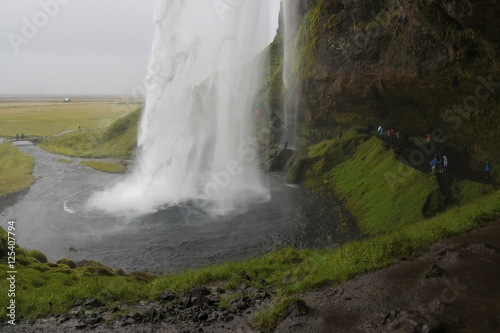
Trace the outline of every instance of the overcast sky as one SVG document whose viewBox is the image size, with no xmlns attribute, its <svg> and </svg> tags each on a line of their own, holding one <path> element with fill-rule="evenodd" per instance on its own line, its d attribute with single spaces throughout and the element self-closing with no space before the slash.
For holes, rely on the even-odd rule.
<svg viewBox="0 0 500 333">
<path fill-rule="evenodd" d="M 131 95 L 135 87 L 143 85 L 143 80 L 146 75 L 154 32 L 153 17 L 156 0 L 0 0 L 0 95 L 27 94 L 108 94 Z M 274 34 L 277 27 L 277 19 L 279 8 L 279 0 L 270 0 L 270 16 L 277 18 L 270 25 L 270 36 Z M 206 1 L 229 1 L 227 0 L 202 0 Z"/>
</svg>

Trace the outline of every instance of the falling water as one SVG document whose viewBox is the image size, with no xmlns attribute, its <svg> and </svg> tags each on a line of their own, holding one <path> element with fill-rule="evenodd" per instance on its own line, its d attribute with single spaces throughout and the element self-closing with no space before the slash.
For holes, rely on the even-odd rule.
<svg viewBox="0 0 500 333">
<path fill-rule="evenodd" d="M 257 56 L 269 43 L 269 0 L 189 0 L 157 1 L 155 19 L 156 29 L 147 82 L 148 91 L 138 139 L 139 155 L 135 169 L 125 180 L 104 191 L 93 196 L 89 205 L 114 213 L 148 213 L 163 207 L 189 201 L 204 207 L 208 211 L 220 214 L 241 210 L 251 202 L 261 202 L 269 199 L 269 192 L 258 168 L 258 149 L 254 134 L 253 117 L 254 101 L 267 57 Z"/>
<path fill-rule="evenodd" d="M 296 71 L 296 37 L 299 23 L 298 8 L 300 1 L 294 0 L 282 0 L 282 7 L 281 18 L 284 26 L 282 30 L 283 38 L 283 75 L 284 91 L 283 104 L 284 136 L 283 141 L 287 140 L 291 148 L 296 147 L 299 132 L 298 125 L 298 105 L 300 93 L 300 88 L 298 85 L 298 79 Z"/>
</svg>

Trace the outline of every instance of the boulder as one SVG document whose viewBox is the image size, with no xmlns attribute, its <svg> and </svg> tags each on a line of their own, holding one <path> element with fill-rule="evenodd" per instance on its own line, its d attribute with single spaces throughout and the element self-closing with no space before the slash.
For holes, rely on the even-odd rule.
<svg viewBox="0 0 500 333">
<path fill-rule="evenodd" d="M 47 263 L 48 261 L 46 256 L 41 252 L 37 250 L 33 250 L 28 252 L 28 256 L 29 256 L 36 259 L 37 260 L 41 263 Z"/>
<path fill-rule="evenodd" d="M 74 261 L 70 259 L 66 258 L 65 258 L 58 260 L 56 263 L 60 265 L 66 265 L 70 268 L 75 269 L 76 267 L 76 265 Z"/>
</svg>

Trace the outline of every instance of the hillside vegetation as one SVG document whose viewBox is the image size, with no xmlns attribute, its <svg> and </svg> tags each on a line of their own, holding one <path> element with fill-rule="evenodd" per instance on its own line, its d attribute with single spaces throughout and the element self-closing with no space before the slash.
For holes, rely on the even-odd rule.
<svg viewBox="0 0 500 333">
<path fill-rule="evenodd" d="M 137 130 L 142 108 L 136 110 L 117 120 L 108 127 L 104 129 L 93 129 L 77 131 L 59 136 L 55 137 L 49 138 L 40 143 L 39 146 L 50 152 L 69 156 L 80 157 L 90 157 L 99 158 L 103 157 L 116 158 L 129 158 L 134 157 L 137 140 Z"/>
<path fill-rule="evenodd" d="M 30 186 L 35 179 L 32 175 L 34 164 L 34 159 L 30 156 L 20 152 L 12 144 L 4 143 L 0 145 L 0 198 L 4 197 L 10 194 L 18 192 L 23 190 Z"/>
</svg>

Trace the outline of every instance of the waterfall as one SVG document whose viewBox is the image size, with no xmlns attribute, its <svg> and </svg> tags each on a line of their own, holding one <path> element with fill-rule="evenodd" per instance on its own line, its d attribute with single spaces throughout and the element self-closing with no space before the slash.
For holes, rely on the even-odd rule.
<svg viewBox="0 0 500 333">
<path fill-rule="evenodd" d="M 301 1 L 293 0 L 282 0 L 281 18 L 283 26 L 282 32 L 283 44 L 283 70 L 282 75 L 284 87 L 283 104 L 283 113 L 284 131 L 282 141 L 287 140 L 290 147 L 295 148 L 297 145 L 297 141 L 299 132 L 298 123 L 298 108 L 299 96 L 301 95 L 300 88 L 298 84 L 296 56 L 297 56 L 297 43 L 296 41 L 300 20 L 298 16 L 298 7 Z"/>
<path fill-rule="evenodd" d="M 139 130 L 138 144 L 139 152 L 135 167 L 125 180 L 93 196 L 89 202 L 90 206 L 113 213 L 143 214 L 153 212 L 162 207 L 188 202 L 192 202 L 215 214 L 224 214 L 236 211 L 240 212 L 250 203 L 269 200 L 269 189 L 258 168 L 258 148 L 254 133 L 255 99 L 260 84 L 267 59 L 260 54 L 269 42 L 269 0 L 162 0 L 157 2 L 155 21 L 156 30 L 148 73 L 146 103 Z"/>
</svg>

